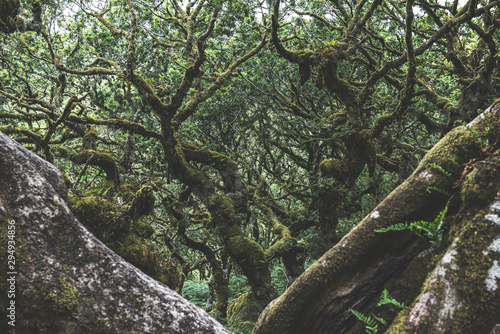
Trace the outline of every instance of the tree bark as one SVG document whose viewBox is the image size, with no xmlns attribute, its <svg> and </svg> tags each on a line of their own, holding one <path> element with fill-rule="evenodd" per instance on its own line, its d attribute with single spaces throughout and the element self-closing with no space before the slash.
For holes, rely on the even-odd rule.
<svg viewBox="0 0 500 334">
<path fill-rule="evenodd" d="M 149 277 L 114 253 L 90 233 L 75 218 L 65 203 L 67 192 L 63 177 L 55 167 L 41 159 L 0 132 L 0 242 L 3 263 L 0 304 L 5 314 L 1 322 L 1 332 L 33 333 L 231 333 L 204 311 L 190 303 L 173 291 Z M 9 262 L 7 244 L 15 247 L 15 262 Z"/>
<path fill-rule="evenodd" d="M 312 265 L 278 298 L 269 304 L 260 317 L 254 330 L 254 334 L 275 333 L 359 333 L 365 331 L 350 310 L 354 309 L 366 315 L 374 314 L 387 320 L 390 325 L 378 327 L 390 333 L 490 333 L 500 319 L 500 172 L 499 130 L 500 99 L 480 116 L 466 127 L 457 127 L 442 139 L 424 158 L 412 175 L 396 189 L 335 246 Z M 448 209 L 441 246 L 435 246 L 407 231 L 379 233 L 374 231 L 400 223 L 423 220 L 431 222 L 446 205 Z M 394 316 L 385 311 L 378 313 L 376 304 L 383 289 L 406 305 L 391 324 Z M 488 140 L 487 148 L 481 145 Z"/>
</svg>

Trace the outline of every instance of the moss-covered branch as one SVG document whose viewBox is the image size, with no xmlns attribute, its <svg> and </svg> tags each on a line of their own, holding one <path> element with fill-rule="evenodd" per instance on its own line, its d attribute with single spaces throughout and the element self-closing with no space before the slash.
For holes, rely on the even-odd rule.
<svg viewBox="0 0 500 334">
<path fill-rule="evenodd" d="M 161 135 L 155 131 L 147 129 L 144 125 L 136 122 L 131 121 L 118 118 L 100 119 L 96 119 L 88 117 L 81 117 L 73 114 L 68 117 L 68 121 L 79 124 L 87 124 L 104 125 L 108 126 L 112 128 L 120 129 L 128 131 L 132 133 L 140 135 L 146 138 L 151 138 L 160 139 Z"/>
<path fill-rule="evenodd" d="M 89 12 L 91 11 L 85 11 L 86 14 L 90 16 L 94 17 L 105 26 L 108 28 L 112 36 L 118 35 L 122 35 L 128 37 L 129 33 L 126 31 L 116 28 L 117 27 L 103 17 L 105 16 L 104 15 L 108 13 L 111 9 L 111 3 L 109 3 L 109 7 L 103 9 L 103 11 L 99 13 Z"/>
<path fill-rule="evenodd" d="M 72 156 L 71 159 L 74 163 L 79 164 L 87 164 L 99 167 L 105 171 L 106 175 L 106 179 L 112 181 L 116 185 L 120 184 L 120 177 L 117 166 L 114 160 L 110 155 L 106 153 L 93 150 L 85 150 Z"/>
<path fill-rule="evenodd" d="M 239 193 L 241 197 L 242 190 L 241 175 L 238 171 L 236 163 L 226 156 L 215 151 L 205 149 L 197 145 L 190 143 L 182 143 L 183 151 L 187 160 L 191 162 L 191 160 L 211 166 L 219 171 L 224 183 L 226 193 Z"/>
</svg>

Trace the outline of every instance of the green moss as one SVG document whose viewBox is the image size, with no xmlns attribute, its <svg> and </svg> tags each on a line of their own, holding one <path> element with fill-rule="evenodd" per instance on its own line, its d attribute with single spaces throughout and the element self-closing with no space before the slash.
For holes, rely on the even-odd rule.
<svg viewBox="0 0 500 334">
<path fill-rule="evenodd" d="M 467 205 L 474 207 L 480 206 L 494 198 L 497 191 L 498 185 L 500 182 L 500 173 L 496 166 L 500 163 L 500 158 L 495 157 L 486 162 L 480 162 L 476 163 L 475 167 L 463 180 L 461 191 L 461 197 L 463 202 Z"/>
<path fill-rule="evenodd" d="M 476 309 L 473 317 L 468 309 L 462 308 L 458 309 L 450 324 L 450 328 L 455 332 L 459 332 L 463 328 L 477 328 L 479 332 L 484 332 L 491 329 L 496 322 L 500 317 L 500 295 L 498 291 L 494 292 L 490 292 L 485 289 L 485 282 L 488 274 L 488 270 L 492 267 L 494 254 L 487 256 L 483 253 L 488 250 L 488 248 L 494 238 L 500 234 L 500 228 L 484 218 L 490 210 L 478 211 L 475 218 L 464 218 L 461 223 L 463 227 L 458 235 L 457 257 L 460 270 L 456 272 L 456 276 L 452 278 L 453 282 L 459 287 L 459 294 L 461 299 L 468 303 L 472 304 Z M 486 325 L 491 327 L 479 330 Z M 474 318 L 478 316 L 482 319 Z M 496 259 L 500 259 L 497 255 Z"/>
<path fill-rule="evenodd" d="M 84 149 L 95 149 L 96 143 L 98 137 L 98 133 L 96 128 L 94 126 L 90 126 L 88 130 L 82 139 Z"/>
<path fill-rule="evenodd" d="M 257 299 L 253 292 L 249 292 L 242 295 L 236 299 L 230 302 L 228 306 L 227 316 L 229 320 L 229 324 L 237 324 L 237 327 L 240 329 L 244 327 L 253 327 L 255 322 L 260 314 L 263 308 L 261 304 Z"/>
<path fill-rule="evenodd" d="M 345 157 L 342 159 L 328 159 L 324 160 L 320 163 L 319 168 L 322 176 L 326 178 L 333 178 L 342 183 L 352 184 L 359 176 L 366 165 L 368 165 L 370 174 L 372 176 L 374 172 L 377 160 L 376 153 L 376 149 L 372 142 L 364 137 L 367 134 L 359 133 L 355 133 L 344 138 L 345 144 Z"/>
<path fill-rule="evenodd" d="M 215 195 L 208 198 L 210 212 L 212 216 L 212 221 L 216 224 L 215 230 L 231 257 L 238 265 L 248 279 L 253 291 L 261 298 L 269 298 L 272 292 L 272 288 L 270 284 L 270 273 L 264 251 L 259 244 L 245 235 L 241 230 L 239 226 L 240 222 L 233 203 L 229 197 L 220 195 Z"/>
<path fill-rule="evenodd" d="M 91 231 L 97 235 L 102 241 L 107 242 L 113 238 L 120 234 L 127 233 L 130 229 L 130 222 L 120 215 L 120 207 L 106 199 L 95 195 L 86 196 L 81 198 L 73 195 L 69 195 L 68 204 L 77 218 Z"/>
<path fill-rule="evenodd" d="M 334 113 L 330 116 L 329 117 L 330 121 L 331 119 L 331 125 L 328 126 L 331 126 L 336 127 L 340 125 L 345 124 L 347 121 L 347 114 L 345 110 L 343 109 L 341 109 L 341 110 Z"/>
<path fill-rule="evenodd" d="M 132 203 L 121 205 L 115 203 L 113 197 L 102 197 L 103 189 L 91 189 L 84 197 L 70 196 L 69 204 L 76 217 L 103 242 L 114 251 L 126 260 L 142 270 L 148 275 L 172 288 L 176 287 L 179 281 L 179 272 L 174 262 L 165 256 L 148 240 L 154 232 L 152 226 L 138 219 L 142 215 L 146 212 L 151 212 L 154 199 L 151 187 L 146 186 L 137 191 L 137 196 L 133 197 Z M 131 192 L 134 186 L 124 185 L 120 188 L 112 188 L 106 192 L 106 196 L 117 195 L 117 189 L 121 189 L 126 192 Z M 130 195 L 125 193 L 124 197 Z M 137 220 L 132 220 L 131 216 Z M 146 203 L 139 201 L 138 198 Z"/>
<path fill-rule="evenodd" d="M 350 164 L 344 160 L 340 159 L 326 159 L 321 162 L 319 166 L 320 171 L 323 177 L 330 178 L 334 178 L 339 181 L 345 181 L 350 175 Z"/>
<path fill-rule="evenodd" d="M 234 220 L 234 216 L 236 212 L 232 201 L 229 197 L 220 195 L 216 195 L 209 197 L 210 207 L 213 216 L 217 219 L 222 219 L 222 222 L 231 222 Z"/>
<path fill-rule="evenodd" d="M 480 152 L 479 147 L 475 144 L 475 139 L 472 133 L 462 126 L 459 126 L 450 131 L 446 136 L 446 137 L 433 147 L 420 163 L 417 169 L 419 171 L 426 168 L 431 163 L 439 166 L 446 171 L 458 177 L 463 169 L 462 164 L 468 161 L 471 157 L 478 156 Z"/>
<path fill-rule="evenodd" d="M 116 252 L 126 260 L 143 271 L 150 276 L 174 289 L 176 288 L 179 282 L 179 278 L 180 272 L 175 263 L 160 253 L 160 251 L 150 243 L 148 239 L 141 237 L 136 233 L 130 233 L 115 241 L 108 246 Z"/>
<path fill-rule="evenodd" d="M 263 204 L 259 207 L 262 211 L 272 223 L 273 231 L 274 234 L 279 235 L 279 239 L 270 247 L 265 251 L 265 257 L 268 259 L 276 255 L 281 255 L 294 248 L 297 244 L 296 239 L 292 236 L 291 232 L 287 226 L 280 224 L 276 218 L 272 209 Z"/>
<path fill-rule="evenodd" d="M 237 262 L 246 262 L 244 266 L 252 267 L 258 270 L 260 268 L 267 265 L 267 262 L 262 247 L 258 243 L 242 234 L 232 237 L 227 241 L 227 245 L 230 252 Z"/>
<path fill-rule="evenodd" d="M 78 289 L 74 286 L 66 279 L 60 278 L 58 284 L 52 283 L 50 287 L 48 293 L 46 297 L 52 304 L 55 311 L 63 313 L 70 312 L 74 311 L 78 306 L 82 296 Z"/>
<path fill-rule="evenodd" d="M 122 196 L 124 202 L 131 202 L 136 193 L 136 189 L 135 186 L 129 183 L 121 183 L 116 189 L 116 193 L 121 195 L 121 198 Z"/>
<path fill-rule="evenodd" d="M 67 188 L 69 189 L 71 188 L 73 184 L 71 180 L 67 174 L 65 172 L 61 171 L 62 174 Z"/>
<path fill-rule="evenodd" d="M 453 308 L 453 312 L 440 326 L 448 333 L 479 332 L 489 332 L 500 317 L 500 291 L 487 291 L 486 286 L 486 280 L 488 276 L 488 271 L 492 266 L 494 260 L 500 260 L 498 254 L 487 249 L 500 232 L 500 228 L 484 217 L 491 212 L 489 207 L 495 198 L 500 186 L 499 174 L 493 171 L 498 162 L 498 158 L 494 157 L 486 160 L 484 164 L 469 174 L 463 185 L 461 196 L 464 199 L 461 204 L 461 211 L 446 223 L 450 227 L 450 239 L 454 241 L 453 245 L 436 256 L 439 274 L 430 275 L 422 288 L 423 293 L 431 291 L 440 303 L 453 301 L 451 305 L 444 306 L 438 305 L 441 309 Z M 411 331 L 406 322 L 409 311 L 405 311 L 396 318 L 388 333 L 405 333 Z M 422 320 L 435 327 L 437 314 L 432 314 Z M 442 260 L 446 252 L 448 258 L 443 265 Z M 450 261 L 454 262 L 454 267 L 450 266 Z M 485 209 L 478 210 L 480 206 Z M 419 326 L 423 329 L 425 324 Z"/>
<path fill-rule="evenodd" d="M 150 261 L 148 261 L 149 254 L 147 245 L 145 241 L 141 238 L 134 234 L 128 234 L 123 238 L 123 242 L 117 249 L 121 249 L 121 253 L 125 257 L 132 263 L 141 267 L 146 268 L 150 267 L 148 265 Z"/>
</svg>

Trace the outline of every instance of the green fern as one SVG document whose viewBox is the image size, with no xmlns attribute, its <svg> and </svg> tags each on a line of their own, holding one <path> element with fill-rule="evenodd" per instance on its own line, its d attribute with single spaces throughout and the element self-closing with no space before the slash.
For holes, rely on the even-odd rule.
<svg viewBox="0 0 500 334">
<path fill-rule="evenodd" d="M 382 233 L 393 231 L 397 231 L 410 230 L 419 236 L 427 240 L 431 244 L 439 247 L 442 240 L 443 233 L 442 226 L 448 207 L 446 206 L 438 215 L 432 222 L 427 222 L 422 220 L 410 223 L 400 223 L 392 225 L 386 228 L 375 230 L 375 232 Z"/>
<path fill-rule="evenodd" d="M 350 309 L 351 313 L 353 313 L 356 318 L 366 324 L 365 329 L 368 334 L 375 334 L 378 332 L 378 328 L 379 324 L 387 325 L 386 319 L 372 315 L 373 317 L 364 314 L 356 310 Z M 395 299 L 391 297 L 386 288 L 381 294 L 380 299 L 376 306 L 379 307 L 384 305 L 395 306 L 391 307 L 391 311 L 395 311 L 396 309 L 395 307 L 400 309 L 404 308 L 404 304 L 399 302 Z"/>
<path fill-rule="evenodd" d="M 484 112 L 479 109 L 478 112 L 482 115 L 482 117 L 486 119 L 486 126 L 483 131 L 479 132 L 464 121 L 462 120 L 457 122 L 465 126 L 466 129 L 474 136 L 477 143 L 482 147 L 487 147 L 491 145 L 491 144 L 488 138 L 489 136 L 495 129 L 494 121 L 488 112 Z"/>
<path fill-rule="evenodd" d="M 435 163 L 430 163 L 426 166 L 429 167 L 431 167 L 439 171 L 446 176 L 453 180 L 455 180 L 454 179 L 451 173 L 447 171 L 442 167 L 439 165 Z"/>
<path fill-rule="evenodd" d="M 376 230 L 375 231 L 375 232 L 382 233 L 393 231 L 402 231 L 411 229 L 411 225 L 408 223 L 397 223 L 399 224 L 395 224 L 388 227 Z"/>
<path fill-rule="evenodd" d="M 439 246 L 442 240 L 442 225 L 445 216 L 447 212 L 448 207 L 446 206 L 438 215 L 432 222 L 420 221 L 415 222 L 411 224 L 413 232 L 422 237 L 425 238 L 427 237 L 428 240 L 432 245 Z"/>
<path fill-rule="evenodd" d="M 383 325 L 387 325 L 387 321 L 384 319 L 380 317 L 378 317 L 374 315 L 372 315 L 374 319 L 375 319 L 381 323 Z"/>
<path fill-rule="evenodd" d="M 392 309 L 390 310 L 395 310 L 395 308 L 394 307 L 401 309 L 404 308 L 404 303 L 401 303 L 397 301 L 397 300 L 390 296 L 387 290 L 388 289 L 384 289 L 381 294 L 381 296 L 377 306 L 382 306 L 384 305 L 395 306 L 390 308 Z"/>
<path fill-rule="evenodd" d="M 378 331 L 378 326 L 377 321 L 373 318 L 369 316 L 367 316 L 360 312 L 353 309 L 350 309 L 351 313 L 353 313 L 356 318 L 364 323 L 365 323 L 366 327 L 367 333 L 372 334 L 376 334 Z"/>
<path fill-rule="evenodd" d="M 430 193 L 432 192 L 432 190 L 436 191 L 445 195 L 448 196 L 451 194 L 447 191 L 445 189 L 433 186 L 430 186 L 426 188 L 426 191 Z"/>
<path fill-rule="evenodd" d="M 426 166 L 428 169 L 431 168 L 438 171 L 450 179 L 454 181 L 455 181 L 455 179 L 452 174 L 439 165 L 435 163 L 430 163 Z M 430 186 L 425 190 L 430 193 L 434 190 L 447 196 L 449 196 L 450 195 L 448 191 L 442 188 L 441 188 L 434 186 Z M 454 162 L 452 159 L 452 163 L 456 164 L 456 159 Z"/>
</svg>

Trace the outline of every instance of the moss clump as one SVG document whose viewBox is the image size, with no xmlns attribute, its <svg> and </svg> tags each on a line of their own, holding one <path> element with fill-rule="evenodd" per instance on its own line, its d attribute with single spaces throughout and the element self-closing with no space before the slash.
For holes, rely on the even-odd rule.
<svg viewBox="0 0 500 334">
<path fill-rule="evenodd" d="M 253 292 L 249 292 L 240 296 L 236 299 L 230 302 L 228 307 L 227 316 L 229 320 L 229 324 L 237 324 L 237 328 L 249 327 L 253 327 L 263 308 L 263 306 L 257 299 Z"/>
<path fill-rule="evenodd" d="M 131 196 L 134 187 L 130 185 L 122 185 L 115 188 L 103 189 L 99 188 L 91 189 L 84 197 L 70 196 L 69 203 L 72 210 L 76 217 L 110 248 L 129 262 L 142 270 L 151 277 L 175 289 L 179 281 L 179 272 L 174 262 L 162 254 L 160 250 L 148 240 L 154 232 L 152 226 L 140 220 L 141 216 L 152 213 L 155 199 L 151 187 L 146 186 L 138 190 L 128 203 L 121 205 L 117 203 L 117 199 L 121 193 L 123 200 Z"/>
<path fill-rule="evenodd" d="M 439 165 L 443 170 L 456 176 L 459 176 L 463 169 L 462 163 L 467 162 L 471 157 L 478 156 L 480 152 L 479 148 L 476 144 L 475 138 L 471 132 L 464 127 L 460 126 L 452 130 L 437 144 L 436 144 L 422 160 L 419 165 L 416 171 L 417 173 L 427 168 L 429 164 Z"/>
<path fill-rule="evenodd" d="M 273 211 L 268 207 L 264 205 L 261 205 L 261 209 L 272 222 L 273 229 L 273 233 L 281 237 L 271 246 L 265 251 L 265 256 L 268 260 L 275 256 L 283 255 L 287 253 L 296 248 L 297 242 L 295 238 L 293 237 L 289 228 L 279 223 L 279 222 L 275 217 Z"/>
<path fill-rule="evenodd" d="M 342 182 L 349 178 L 350 172 L 350 165 L 347 161 L 339 159 L 326 159 L 321 162 L 319 166 L 320 171 L 322 176 L 328 178 L 333 178 L 337 180 Z"/>
<path fill-rule="evenodd" d="M 124 202 L 131 202 L 136 193 L 136 189 L 137 189 L 133 184 L 127 183 L 122 183 L 117 187 L 116 187 L 114 192 L 117 194 L 120 194 Z"/>
<path fill-rule="evenodd" d="M 82 142 L 84 150 L 91 149 L 95 149 L 97 145 L 98 133 L 96 128 L 92 126 L 90 126 L 88 130 L 82 139 Z"/>
<path fill-rule="evenodd" d="M 340 125 L 345 124 L 347 121 L 347 112 L 343 109 L 340 110 L 332 114 L 329 118 L 331 121 L 331 126 L 336 127 Z"/>
<path fill-rule="evenodd" d="M 116 185 L 120 185 L 120 177 L 116 163 L 112 157 L 112 156 L 106 153 L 88 149 L 76 154 L 71 157 L 71 161 L 77 164 L 88 164 L 99 167 L 105 171 L 107 180 L 112 182 Z"/>
<path fill-rule="evenodd" d="M 155 198 L 152 187 L 146 186 L 138 190 L 133 199 L 129 208 L 128 213 L 133 220 L 137 219 L 143 216 L 153 213 L 154 208 Z"/>
<path fill-rule="evenodd" d="M 267 262 L 262 247 L 258 243 L 242 234 L 232 237 L 227 241 L 227 245 L 232 255 L 236 261 L 243 261 L 245 260 L 248 264 L 248 266 L 258 269 L 264 266 Z"/>
<path fill-rule="evenodd" d="M 264 251 L 260 245 L 240 232 L 240 235 L 229 238 L 225 243 L 229 253 L 242 270 L 244 274 L 248 279 L 253 292 L 261 299 L 267 299 L 274 293 L 271 283 L 271 277 Z"/>
<path fill-rule="evenodd" d="M 319 168 L 322 176 L 326 178 L 333 178 L 341 183 L 352 184 L 359 176 L 366 165 L 368 165 L 370 176 L 373 176 L 375 170 L 377 158 L 376 155 L 376 148 L 369 140 L 365 138 L 366 134 L 360 133 L 354 133 L 345 138 L 345 157 L 342 159 L 326 159 L 320 163 Z"/>
<path fill-rule="evenodd" d="M 55 311 L 63 313 L 75 311 L 74 310 L 78 307 L 80 299 L 82 298 L 82 295 L 77 288 L 68 281 L 66 279 L 60 278 L 59 281 L 60 284 L 53 284 L 49 289 L 48 293 L 46 297 L 51 303 Z"/>
<path fill-rule="evenodd" d="M 229 197 L 225 196 L 218 195 L 214 195 L 209 198 L 210 206 L 210 210 L 214 219 L 218 219 L 218 225 L 222 224 L 226 225 L 229 224 L 236 223 L 234 220 L 234 216 L 236 212 L 232 201 Z"/>
<path fill-rule="evenodd" d="M 463 203 L 470 206 L 475 207 L 483 205 L 495 197 L 500 179 L 500 170 L 497 169 L 497 166 L 500 162 L 500 158 L 496 157 L 487 162 L 477 162 L 474 170 L 467 175 L 462 183 L 461 196 Z"/>
<path fill-rule="evenodd" d="M 274 255 L 281 255 L 286 253 L 296 247 L 297 243 L 296 239 L 294 238 L 289 234 L 286 235 L 280 239 L 265 251 L 266 258 L 271 258 L 276 256 Z"/>
<path fill-rule="evenodd" d="M 74 214 L 86 227 L 100 238 L 103 242 L 107 242 L 117 236 L 126 233 L 130 230 L 130 222 L 126 219 L 122 218 L 120 214 L 118 205 L 104 198 L 94 195 L 85 196 L 80 198 L 70 194 L 68 202 Z"/>
</svg>

